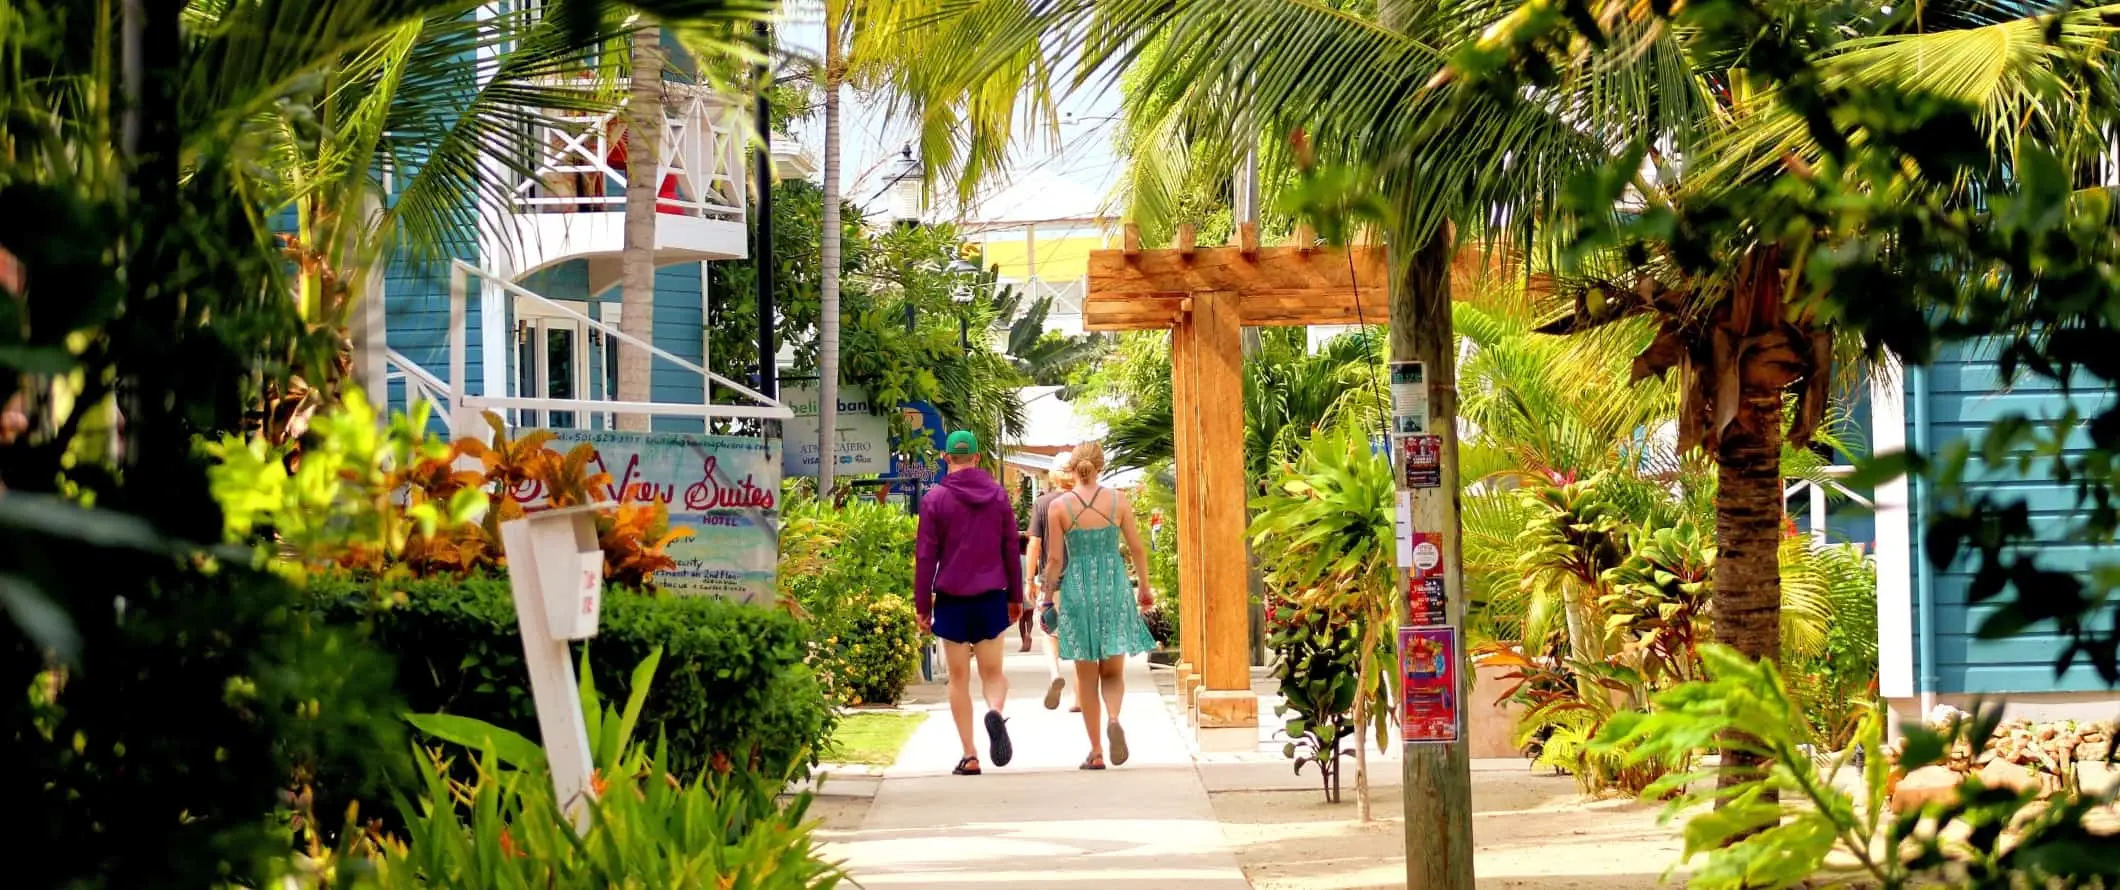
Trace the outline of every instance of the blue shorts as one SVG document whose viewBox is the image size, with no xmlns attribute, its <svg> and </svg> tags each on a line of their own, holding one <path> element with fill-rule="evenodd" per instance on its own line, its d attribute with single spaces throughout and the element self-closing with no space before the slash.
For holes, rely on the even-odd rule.
<svg viewBox="0 0 2120 890">
<path fill-rule="evenodd" d="M 954 596 L 936 592 L 932 620 L 933 631 L 937 637 L 950 642 L 973 644 L 995 639 L 1014 624 L 1009 615 L 1009 596 L 1006 590 L 996 590 L 972 596 Z"/>
</svg>

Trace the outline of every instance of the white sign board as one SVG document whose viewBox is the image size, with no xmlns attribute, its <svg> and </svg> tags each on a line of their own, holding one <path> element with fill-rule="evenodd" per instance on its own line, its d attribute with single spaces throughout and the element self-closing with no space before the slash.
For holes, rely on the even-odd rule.
<svg viewBox="0 0 2120 890">
<path fill-rule="evenodd" d="M 888 415 L 875 413 L 868 391 L 858 386 L 842 386 L 839 391 L 835 425 L 836 476 L 884 474 L 888 472 L 892 451 Z M 793 412 L 794 417 L 783 422 L 783 475 L 790 476 L 818 476 L 818 391 L 814 384 L 784 384 L 779 391 L 780 401 Z"/>
</svg>

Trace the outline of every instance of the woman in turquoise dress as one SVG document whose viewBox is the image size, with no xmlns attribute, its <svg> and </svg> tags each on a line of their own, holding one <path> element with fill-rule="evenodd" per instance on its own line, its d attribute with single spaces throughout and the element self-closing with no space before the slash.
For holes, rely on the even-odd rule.
<svg viewBox="0 0 2120 890">
<path fill-rule="evenodd" d="M 1109 764 L 1122 766 L 1130 756 L 1119 717 L 1124 695 L 1124 668 L 1127 657 L 1151 650 L 1155 644 L 1141 615 L 1154 604 L 1147 582 L 1146 551 L 1129 501 L 1119 492 L 1098 484 L 1106 461 L 1100 444 L 1091 442 L 1074 447 L 1069 469 L 1076 481 L 1073 490 L 1052 500 L 1047 519 L 1049 545 L 1044 572 L 1046 590 L 1058 589 L 1059 639 L 1061 657 L 1075 663 L 1078 694 L 1091 750 L 1081 769 L 1104 770 L 1109 741 Z M 1131 557 L 1134 580 L 1129 582 L 1127 559 Z"/>
</svg>

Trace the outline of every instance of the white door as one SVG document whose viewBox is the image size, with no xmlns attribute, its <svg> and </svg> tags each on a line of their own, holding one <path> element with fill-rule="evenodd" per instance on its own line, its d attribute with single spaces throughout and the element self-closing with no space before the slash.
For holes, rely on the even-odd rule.
<svg viewBox="0 0 2120 890">
<path fill-rule="evenodd" d="M 517 320 L 516 392 L 524 397 L 560 400 L 580 400 L 590 398 L 587 341 L 584 325 L 574 319 L 557 315 L 533 315 L 524 313 Z M 518 426 L 525 428 L 573 429 L 584 425 L 585 418 L 579 410 L 549 409 L 523 409 L 518 414 Z"/>
</svg>

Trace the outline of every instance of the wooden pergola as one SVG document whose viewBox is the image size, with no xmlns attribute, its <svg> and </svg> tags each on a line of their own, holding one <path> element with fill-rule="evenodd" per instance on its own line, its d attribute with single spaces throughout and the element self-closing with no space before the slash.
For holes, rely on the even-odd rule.
<svg viewBox="0 0 2120 890">
<path fill-rule="evenodd" d="M 1094 251 L 1089 256 L 1085 327 L 1094 331 L 1170 330 L 1171 335 L 1181 617 L 1180 693 L 1200 730 L 1257 727 L 1258 709 L 1250 678 L 1249 575 L 1245 544 L 1249 482 L 1245 479 L 1242 329 L 1247 326 L 1384 324 L 1388 310 L 1388 270 L 1384 249 L 1365 245 L 1343 250 L 1314 247 L 1315 238 L 1300 230 L 1291 245 L 1260 247 L 1254 226 L 1243 226 L 1237 246 L 1195 249 L 1191 227 L 1180 228 L 1175 248 L 1142 251 L 1137 230 L 1129 224 L 1122 249 Z"/>
</svg>

